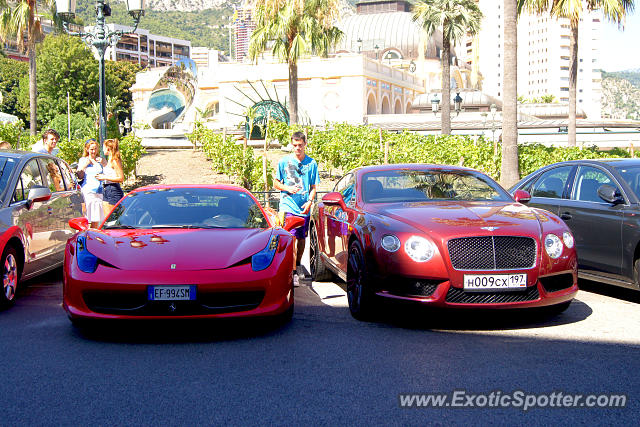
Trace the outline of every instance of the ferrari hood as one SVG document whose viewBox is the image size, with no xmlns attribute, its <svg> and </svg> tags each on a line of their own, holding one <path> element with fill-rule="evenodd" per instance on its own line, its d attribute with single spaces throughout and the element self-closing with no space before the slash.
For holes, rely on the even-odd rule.
<svg viewBox="0 0 640 427">
<path fill-rule="evenodd" d="M 539 236 L 541 232 L 540 220 L 533 210 L 519 203 L 507 202 L 488 202 L 442 202 L 408 203 L 388 205 L 380 209 L 378 213 L 405 223 L 426 233 L 450 237 L 466 235 L 511 234 Z"/>
<path fill-rule="evenodd" d="M 196 229 L 192 230 L 115 230 L 95 231 L 91 230 L 87 232 L 87 249 L 100 259 L 118 268 L 126 270 L 170 270 L 179 271 L 211 269 L 224 269 L 249 257 L 263 249 L 267 244 L 272 233 L 272 229 Z"/>
</svg>

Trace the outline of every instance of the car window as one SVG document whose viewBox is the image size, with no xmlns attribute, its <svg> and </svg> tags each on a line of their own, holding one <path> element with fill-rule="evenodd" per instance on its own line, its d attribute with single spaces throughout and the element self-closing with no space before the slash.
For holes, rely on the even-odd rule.
<svg viewBox="0 0 640 427">
<path fill-rule="evenodd" d="M 43 165 L 43 169 L 47 178 L 49 188 L 52 193 L 66 190 L 64 182 L 61 171 L 55 159 L 47 158 L 42 158 L 41 161 Z"/>
<path fill-rule="evenodd" d="M 530 191 L 531 197 L 562 198 L 565 187 L 570 173 L 573 166 L 565 166 L 554 168 L 542 174 L 534 183 Z"/>
<path fill-rule="evenodd" d="M 587 166 L 581 166 L 576 176 L 572 199 L 582 201 L 605 203 L 605 201 L 598 196 L 597 191 L 602 184 L 608 184 L 618 188 L 614 181 L 611 178 L 605 171 L 598 168 Z"/>
<path fill-rule="evenodd" d="M 58 161 L 60 168 L 62 171 L 62 175 L 64 179 L 67 190 L 72 190 L 74 189 L 76 184 L 75 175 L 66 163 L 62 161 Z"/>
<path fill-rule="evenodd" d="M 31 159 L 24 168 L 20 176 L 18 183 L 14 192 L 14 201 L 21 201 L 27 199 L 29 189 L 38 186 L 43 186 L 43 182 L 38 165 L 37 159 Z"/>
<path fill-rule="evenodd" d="M 15 166 L 15 162 L 13 158 L 8 158 L 0 157 L 0 193 L 4 193 L 5 188 L 8 184 L 9 180 L 12 171 Z"/>
<path fill-rule="evenodd" d="M 419 202 L 441 200 L 476 201 L 498 200 L 507 201 L 512 199 L 497 184 L 485 175 L 473 171 L 459 170 L 430 170 L 404 169 L 402 170 L 390 170 L 370 172 L 364 175 L 362 179 L 362 190 L 363 202 L 369 203 Z"/>
<path fill-rule="evenodd" d="M 621 176 L 627 183 L 632 190 L 639 199 L 640 197 L 640 166 L 631 166 L 622 165 L 615 168 Z"/>
<path fill-rule="evenodd" d="M 153 189 L 130 193 L 116 206 L 105 222 L 104 228 L 140 228 L 144 229 L 159 228 L 268 228 L 268 223 L 259 206 L 248 194 L 240 191 L 222 189 L 200 188 L 173 188 L 169 189 Z"/>
</svg>

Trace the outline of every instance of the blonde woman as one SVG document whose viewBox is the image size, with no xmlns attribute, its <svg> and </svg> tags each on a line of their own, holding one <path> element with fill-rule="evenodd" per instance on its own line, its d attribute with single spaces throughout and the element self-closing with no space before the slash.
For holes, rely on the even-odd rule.
<svg viewBox="0 0 640 427">
<path fill-rule="evenodd" d="M 97 178 L 103 171 L 102 160 L 98 155 L 99 151 L 98 142 L 94 139 L 88 139 L 85 143 L 83 155 L 78 162 L 77 175 L 84 180 L 81 188 L 85 203 L 85 214 L 92 228 L 97 228 L 104 218 L 102 184 Z"/>
<path fill-rule="evenodd" d="M 103 173 L 95 177 L 103 182 L 103 206 L 105 217 L 109 214 L 114 206 L 124 195 L 123 191 L 120 184 L 124 181 L 124 176 L 121 156 L 118 139 L 107 139 L 104 143 L 104 154 L 109 158 L 103 161 Z"/>
</svg>

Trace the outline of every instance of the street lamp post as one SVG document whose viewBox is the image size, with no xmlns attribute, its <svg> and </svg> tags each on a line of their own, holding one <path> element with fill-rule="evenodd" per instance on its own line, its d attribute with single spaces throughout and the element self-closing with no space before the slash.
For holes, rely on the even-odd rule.
<svg viewBox="0 0 640 427">
<path fill-rule="evenodd" d="M 104 56 L 108 47 L 116 44 L 123 35 L 134 33 L 137 29 L 140 19 L 144 14 L 144 10 L 145 0 L 127 0 L 128 11 L 134 20 L 135 26 L 132 32 L 119 31 L 107 32 L 107 27 L 104 18 L 111 15 L 111 7 L 105 2 L 108 0 L 96 0 L 95 4 L 96 18 L 96 25 L 90 32 L 74 32 L 69 29 L 68 22 L 75 14 L 76 6 L 76 0 L 56 0 L 56 5 L 57 13 L 62 19 L 64 29 L 69 35 L 81 37 L 84 42 L 94 47 L 98 51 L 99 69 L 99 136 L 100 148 L 106 137 L 106 88 L 105 79 Z"/>
<path fill-rule="evenodd" d="M 495 139 L 495 133 L 496 129 L 495 118 L 497 111 L 497 107 L 495 104 L 491 104 L 490 107 L 491 115 L 492 119 L 491 122 L 492 140 L 494 148 L 494 156 L 497 156 L 498 149 L 497 147 L 497 143 Z"/>
</svg>

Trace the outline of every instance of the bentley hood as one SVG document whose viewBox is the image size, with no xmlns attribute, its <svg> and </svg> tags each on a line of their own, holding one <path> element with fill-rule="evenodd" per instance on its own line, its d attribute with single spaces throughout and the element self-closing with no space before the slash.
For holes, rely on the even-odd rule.
<svg viewBox="0 0 640 427">
<path fill-rule="evenodd" d="M 541 221 L 548 221 L 552 219 L 543 215 L 538 215 L 536 211 L 521 204 L 510 202 L 484 202 L 425 202 L 394 204 L 381 207 L 377 213 L 407 224 L 419 230 L 432 235 L 451 237 L 474 235 L 507 234 L 524 235 L 538 238 L 541 234 Z"/>
<path fill-rule="evenodd" d="M 87 249 L 103 261 L 123 270 L 170 270 L 179 271 L 227 268 L 257 253 L 266 246 L 272 233 L 272 229 L 197 229 L 193 230 L 114 230 L 98 231 L 88 230 L 87 235 Z"/>
</svg>

